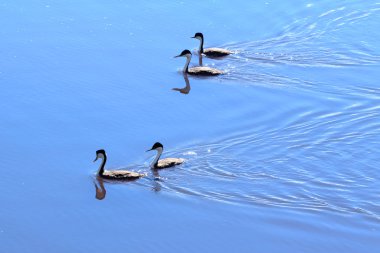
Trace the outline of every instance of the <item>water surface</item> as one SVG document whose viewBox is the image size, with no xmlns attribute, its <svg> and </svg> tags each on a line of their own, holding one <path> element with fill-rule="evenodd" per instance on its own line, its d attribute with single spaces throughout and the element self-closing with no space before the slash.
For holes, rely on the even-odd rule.
<svg viewBox="0 0 380 253">
<path fill-rule="evenodd" d="M 380 140 L 379 34 L 380 4 L 375 1 L 300 1 L 204 1 L 197 3 L 190 1 L 131 2 L 125 1 L 16 1 L 0 2 L 1 41 L 0 76 L 2 105 L 0 109 L 1 167 L 0 252 L 7 252 L 229 252 L 376 252 L 380 245 L 380 166 L 378 153 Z M 190 38 L 196 32 L 204 32 L 206 46 L 221 46 L 236 53 L 219 60 L 203 58 L 203 64 L 224 70 L 227 74 L 214 78 L 184 77 L 180 72 L 185 61 L 174 57 L 184 49 L 196 50 L 199 42 Z M 128 184 L 96 180 L 95 150 L 107 149 L 109 168 L 127 168 L 148 174 L 142 179 Z M 144 152 L 158 140 L 165 145 L 165 156 L 185 157 L 185 165 L 154 173 L 148 167 L 154 154 Z M 199 64 L 195 55 L 191 65 Z"/>
</svg>

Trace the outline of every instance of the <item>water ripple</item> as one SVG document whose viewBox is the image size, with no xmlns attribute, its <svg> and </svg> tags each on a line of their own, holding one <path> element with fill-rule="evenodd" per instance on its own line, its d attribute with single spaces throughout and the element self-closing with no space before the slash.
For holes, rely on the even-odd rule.
<svg viewBox="0 0 380 253">
<path fill-rule="evenodd" d="M 342 6 L 331 9 L 306 17 L 298 19 L 283 28 L 283 32 L 273 37 L 258 41 L 252 41 L 231 43 L 222 45 L 236 53 L 215 64 L 219 68 L 224 70 L 228 73 L 220 78 L 226 80 L 266 85 L 271 85 L 285 87 L 297 87 L 307 89 L 316 89 L 335 94 L 350 93 L 356 93 L 360 90 L 379 97 L 378 88 L 368 87 L 360 85 L 336 86 L 319 81 L 314 78 L 305 79 L 305 75 L 292 74 L 292 72 L 301 70 L 293 68 L 345 68 L 357 66 L 376 65 L 380 64 L 380 53 L 377 47 L 377 42 L 373 40 L 370 34 L 365 33 L 368 19 L 375 20 L 379 18 L 380 10 L 376 4 L 364 7 L 354 5 L 346 7 Z M 354 40 L 347 40 L 347 38 L 358 38 Z"/>
<path fill-rule="evenodd" d="M 200 145 L 177 150 L 167 154 L 186 158 L 186 163 L 182 166 L 173 169 L 160 171 L 160 189 L 169 192 L 200 197 L 207 199 L 234 204 L 269 206 L 318 212 L 323 211 L 359 214 L 380 222 L 380 206 L 372 200 L 380 196 L 378 184 L 380 177 L 376 155 L 375 145 L 368 145 L 368 139 L 379 143 L 380 126 L 377 120 L 380 115 L 380 106 L 360 103 L 340 108 L 337 112 L 325 111 L 303 112 L 300 117 L 281 127 L 264 131 L 250 130 L 220 139 L 210 144 Z M 149 180 L 144 182 L 146 187 L 151 184 Z M 333 172 L 328 168 L 336 168 Z"/>
</svg>

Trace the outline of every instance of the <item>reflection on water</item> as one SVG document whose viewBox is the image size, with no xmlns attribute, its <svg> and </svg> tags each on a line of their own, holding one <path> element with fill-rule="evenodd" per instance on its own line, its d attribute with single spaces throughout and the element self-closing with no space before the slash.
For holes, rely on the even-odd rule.
<svg viewBox="0 0 380 253">
<path fill-rule="evenodd" d="M 151 170 L 155 180 L 158 179 L 160 179 L 159 170 L 160 169 L 151 168 Z"/>
<path fill-rule="evenodd" d="M 182 88 L 172 88 L 172 90 L 178 91 L 183 94 L 189 94 L 191 88 L 190 83 L 188 78 L 188 74 L 187 73 L 183 73 L 184 81 L 185 79 L 186 86 Z"/>
<path fill-rule="evenodd" d="M 95 198 L 99 200 L 103 200 L 106 196 L 106 190 L 104 186 L 104 180 L 100 176 L 96 176 L 96 180 L 94 180 L 94 184 L 96 192 Z"/>
<path fill-rule="evenodd" d="M 159 169 L 156 169 L 152 168 L 151 170 L 154 177 L 154 179 L 152 181 L 153 185 L 152 189 L 154 192 L 158 192 L 162 190 L 161 182 L 163 182 L 163 178 L 160 177 L 159 173 Z"/>
<path fill-rule="evenodd" d="M 25 1 L 13 0 L 0 3 L 2 25 L 0 46 L 1 118 L 0 128 L 2 172 L 0 222 L 0 252 L 20 253 L 39 252 L 124 252 L 127 247 L 131 252 L 233 252 L 239 247 L 239 253 L 264 252 L 371 252 L 380 247 L 380 188 L 379 151 L 380 135 L 380 43 L 380 4 L 370 1 L 279 1 L 210 1 L 96 1 Z M 168 58 L 174 53 L 193 44 L 187 34 L 198 27 L 210 38 L 210 46 L 231 49 L 235 54 L 216 60 L 206 57 L 193 58 L 192 63 L 228 71 L 225 75 L 211 78 L 191 77 L 191 91 L 189 79 L 176 73 L 179 63 Z M 115 182 L 89 177 L 96 170 L 89 162 L 96 147 L 104 147 L 115 155 L 109 166 L 114 169 L 132 163 L 131 170 L 148 173 L 147 177 L 131 182 Z M 186 164 L 171 169 L 156 171 L 150 169 L 145 147 L 157 138 L 169 144 L 169 156 L 186 158 Z M 182 83 L 175 91 L 192 96 L 179 96 L 156 83 Z M 99 241 L 99 231 L 104 231 Z"/>
<path fill-rule="evenodd" d="M 107 193 L 105 184 L 114 185 L 118 185 L 122 186 L 123 185 L 130 184 L 136 187 L 139 186 L 148 189 L 150 189 L 155 192 L 158 192 L 162 190 L 162 185 L 167 178 L 160 176 L 160 169 L 149 168 L 150 174 L 145 172 L 146 176 L 139 179 L 127 180 L 111 180 L 105 179 L 97 175 L 94 177 L 93 181 L 95 189 L 95 198 L 99 200 L 105 199 Z M 145 170 L 148 168 L 143 165 L 138 166 L 133 167 L 139 167 L 139 171 Z M 175 172 L 169 169 L 170 173 L 175 173 Z"/>
</svg>

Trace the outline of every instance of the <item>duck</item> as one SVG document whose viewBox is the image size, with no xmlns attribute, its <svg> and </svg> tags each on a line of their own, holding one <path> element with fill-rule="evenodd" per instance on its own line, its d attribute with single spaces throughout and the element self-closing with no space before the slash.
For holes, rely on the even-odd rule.
<svg viewBox="0 0 380 253">
<path fill-rule="evenodd" d="M 232 51 L 226 50 L 228 49 L 216 48 L 208 48 L 204 49 L 203 47 L 204 41 L 204 37 L 202 33 L 198 32 L 197 32 L 192 38 L 200 40 L 200 44 L 198 53 L 201 55 L 202 54 L 203 54 L 209 57 L 221 57 L 226 56 L 232 54 Z"/>
<path fill-rule="evenodd" d="M 126 170 L 105 170 L 104 168 L 107 160 L 107 156 L 105 151 L 106 150 L 102 149 L 96 151 L 96 157 L 94 161 L 94 162 L 98 160 L 98 159 L 102 159 L 102 163 L 100 165 L 98 172 L 98 176 L 105 179 L 116 180 L 132 180 L 140 178 L 146 175 L 136 172 L 134 172 Z"/>
<path fill-rule="evenodd" d="M 195 67 L 189 68 L 189 64 L 191 60 L 192 56 L 191 52 L 190 51 L 186 49 L 187 50 L 184 50 L 178 55 L 174 57 L 185 57 L 188 59 L 187 60 L 183 69 L 183 73 L 192 75 L 205 76 L 214 76 L 219 75 L 225 73 L 222 71 L 214 68 L 199 66 L 200 67 Z"/>
<path fill-rule="evenodd" d="M 147 150 L 147 152 L 150 151 L 155 150 L 157 151 L 157 155 L 156 156 L 152 162 L 150 166 L 153 169 L 163 169 L 171 167 L 182 164 L 185 160 L 181 158 L 168 158 L 162 159 L 160 160 L 161 155 L 163 152 L 163 145 L 159 142 L 155 142 L 151 149 Z"/>
</svg>

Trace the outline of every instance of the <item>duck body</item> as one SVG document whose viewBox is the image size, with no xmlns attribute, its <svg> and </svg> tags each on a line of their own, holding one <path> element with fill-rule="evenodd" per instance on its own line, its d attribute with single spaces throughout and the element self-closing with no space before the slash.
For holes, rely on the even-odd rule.
<svg viewBox="0 0 380 253">
<path fill-rule="evenodd" d="M 186 74 L 204 76 L 214 76 L 222 74 L 224 74 L 224 72 L 220 70 L 214 68 L 199 66 L 200 67 L 195 67 L 189 68 L 189 64 L 191 60 L 192 56 L 191 52 L 188 50 L 183 50 L 181 54 L 175 57 L 186 57 L 187 60 L 183 69 L 183 73 Z"/>
<path fill-rule="evenodd" d="M 214 76 L 219 75 L 225 73 L 222 71 L 214 68 L 199 66 L 201 67 L 195 67 L 189 68 L 187 73 L 191 75 L 208 76 Z"/>
<path fill-rule="evenodd" d="M 144 174 L 139 173 L 126 170 L 105 170 L 104 168 L 107 160 L 107 156 L 104 150 L 100 150 L 96 151 L 96 158 L 94 162 L 98 159 L 102 159 L 102 162 L 99 168 L 98 172 L 98 176 L 105 179 L 116 180 L 133 180 L 145 176 Z"/>
<path fill-rule="evenodd" d="M 222 57 L 230 55 L 232 52 L 228 50 L 220 48 L 206 48 L 208 49 L 204 49 L 202 53 L 207 56 L 210 57 Z"/>
<path fill-rule="evenodd" d="M 163 169 L 171 167 L 182 164 L 184 161 L 184 159 L 180 158 L 167 158 L 159 160 L 155 166 L 152 167 L 155 169 Z"/>
<path fill-rule="evenodd" d="M 101 174 L 99 176 L 106 179 L 125 180 L 137 179 L 144 176 L 144 174 L 141 174 L 139 173 L 126 170 L 116 170 L 110 171 L 106 170 Z"/>
<path fill-rule="evenodd" d="M 226 49 L 218 48 L 206 48 L 205 50 L 203 46 L 204 42 L 204 37 L 202 33 L 197 33 L 191 38 L 194 38 L 200 40 L 199 53 L 199 54 L 203 54 L 207 56 L 212 58 L 215 57 L 222 57 L 227 56 L 233 53 L 233 52 Z"/>
<path fill-rule="evenodd" d="M 163 152 L 163 146 L 161 143 L 157 142 L 152 146 L 152 148 L 146 151 L 156 150 L 157 151 L 157 155 L 156 156 L 152 162 L 150 166 L 153 169 L 163 169 L 171 167 L 182 164 L 185 160 L 181 158 L 170 158 L 160 159 L 161 155 Z"/>
</svg>

